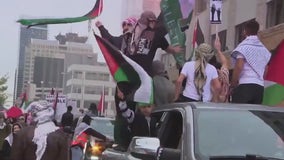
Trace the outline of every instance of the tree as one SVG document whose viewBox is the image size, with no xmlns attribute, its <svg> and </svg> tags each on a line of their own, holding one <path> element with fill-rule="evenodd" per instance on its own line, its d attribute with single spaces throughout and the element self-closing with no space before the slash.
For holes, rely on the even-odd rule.
<svg viewBox="0 0 284 160">
<path fill-rule="evenodd" d="M 6 75 L 1 77 L 0 78 L 0 106 L 3 106 L 5 102 L 8 98 L 8 96 L 6 92 L 6 91 L 8 88 L 8 86 L 6 84 L 8 80 L 8 76 Z"/>
</svg>

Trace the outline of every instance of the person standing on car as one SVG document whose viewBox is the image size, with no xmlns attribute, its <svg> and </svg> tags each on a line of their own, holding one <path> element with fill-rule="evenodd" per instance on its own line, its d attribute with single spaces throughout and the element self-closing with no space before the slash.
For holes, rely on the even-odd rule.
<svg viewBox="0 0 284 160">
<path fill-rule="evenodd" d="M 262 43 L 259 39 L 257 35 L 259 30 L 259 22 L 253 20 L 246 23 L 244 29 L 244 34 L 246 37 L 233 51 L 231 56 L 233 61 L 235 65 L 234 66 L 233 75 L 231 83 L 232 97 L 232 103 L 240 103 L 257 104 L 261 104 L 262 102 L 264 90 L 264 74 L 267 68 L 266 68 L 271 56 L 271 54 L 268 50 Z"/>
<path fill-rule="evenodd" d="M 81 160 L 83 156 L 83 150 L 88 141 L 90 137 L 91 136 L 96 137 L 105 141 L 109 140 L 107 139 L 108 138 L 90 127 L 90 124 L 92 119 L 89 115 L 85 115 L 83 118 L 82 122 L 75 128 L 74 137 L 74 138 L 71 145 L 72 160 Z"/>
<path fill-rule="evenodd" d="M 195 52 L 196 52 L 196 60 L 194 61 L 186 62 L 183 67 L 179 76 L 176 82 L 176 89 L 175 100 L 186 102 L 199 101 L 204 102 L 208 102 L 212 100 L 213 96 L 213 94 L 218 94 L 220 90 L 221 86 L 220 82 L 218 78 L 218 74 L 216 68 L 212 65 L 208 63 L 210 59 L 214 56 L 214 50 L 209 44 L 203 43 L 198 46 L 198 47 Z M 186 80 L 186 85 L 184 90 L 182 94 L 180 96 L 181 87 L 182 89 L 182 83 L 185 78 Z M 212 95 L 211 90 L 212 88 L 213 93 Z"/>
<path fill-rule="evenodd" d="M 71 113 L 72 109 L 72 106 L 68 106 L 67 108 L 67 112 L 62 115 L 61 124 L 63 128 L 67 127 L 71 127 L 73 122 L 73 114 Z"/>
</svg>

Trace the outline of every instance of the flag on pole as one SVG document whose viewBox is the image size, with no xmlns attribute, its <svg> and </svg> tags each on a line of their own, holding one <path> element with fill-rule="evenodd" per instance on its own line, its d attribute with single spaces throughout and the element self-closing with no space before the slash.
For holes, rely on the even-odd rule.
<svg viewBox="0 0 284 160">
<path fill-rule="evenodd" d="M 197 18 L 194 28 L 194 30 L 192 42 L 192 51 L 190 56 L 188 60 L 194 60 L 195 58 L 195 50 L 198 46 L 199 45 L 205 42 L 203 33 L 200 26 L 198 18 Z"/>
<path fill-rule="evenodd" d="M 54 111 L 56 112 L 58 100 L 58 92 L 57 90 L 56 94 L 53 106 Z"/>
<path fill-rule="evenodd" d="M 132 60 L 123 54 L 114 46 L 107 41 L 97 35 L 95 35 L 95 37 L 104 57 L 109 68 L 111 74 L 116 82 L 120 83 L 121 82 L 126 82 L 132 86 L 131 91 L 131 98 L 130 98 L 132 101 L 140 103 L 153 104 L 153 84 L 152 79 L 142 67 Z"/>
<path fill-rule="evenodd" d="M 91 11 L 84 15 L 80 17 L 64 18 L 51 18 L 33 19 L 19 19 L 17 22 L 21 23 L 22 25 L 26 25 L 28 28 L 32 26 L 41 25 L 50 24 L 54 24 L 71 23 L 80 22 L 85 21 L 91 19 L 93 19 L 97 17 L 101 14 L 103 7 L 103 0 L 97 0 L 95 5 Z"/>
<path fill-rule="evenodd" d="M 101 97 L 98 105 L 98 110 L 100 115 L 103 116 L 104 115 L 105 105 L 105 98 L 104 85 L 101 93 Z"/>
<path fill-rule="evenodd" d="M 22 101 L 20 105 L 21 110 L 24 112 L 27 110 L 29 104 L 28 99 L 27 93 L 25 92 L 21 95 Z"/>
<path fill-rule="evenodd" d="M 283 60 L 284 58 L 284 40 L 282 40 L 282 41 L 277 48 L 276 51 L 272 56 L 268 66 L 268 70 L 265 79 L 265 85 L 263 100 L 263 104 L 265 105 L 274 106 L 279 104 L 284 101 L 284 75 L 282 70 L 284 66 Z"/>
<path fill-rule="evenodd" d="M 171 44 L 174 45 L 178 45 L 182 47 L 185 47 L 186 36 L 184 32 L 183 31 L 189 27 L 185 27 L 190 23 L 192 17 L 193 9 L 195 5 L 195 0 L 162 0 L 160 5 L 161 7 L 161 15 L 162 17 L 159 16 L 162 20 L 165 26 L 167 32 L 164 31 L 166 30 L 162 30 L 164 34 L 165 33 L 168 33 L 170 38 Z M 179 66 L 182 67 L 185 62 L 185 50 L 184 52 L 176 54 L 174 56 Z"/>
</svg>

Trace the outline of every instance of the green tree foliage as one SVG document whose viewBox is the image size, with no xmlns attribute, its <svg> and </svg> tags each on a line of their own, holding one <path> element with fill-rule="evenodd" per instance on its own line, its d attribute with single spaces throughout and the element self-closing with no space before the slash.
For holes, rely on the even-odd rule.
<svg viewBox="0 0 284 160">
<path fill-rule="evenodd" d="M 6 94 L 6 90 L 8 89 L 8 86 L 6 84 L 8 80 L 8 76 L 6 75 L 1 77 L 0 78 L 0 106 L 3 106 L 8 97 L 7 92 Z"/>
</svg>

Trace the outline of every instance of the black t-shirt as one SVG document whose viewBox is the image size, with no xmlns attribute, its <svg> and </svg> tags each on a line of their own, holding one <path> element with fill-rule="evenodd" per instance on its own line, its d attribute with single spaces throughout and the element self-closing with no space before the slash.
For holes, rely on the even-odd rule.
<svg viewBox="0 0 284 160">
<path fill-rule="evenodd" d="M 164 50 L 168 48 L 169 44 L 163 35 L 157 30 L 151 29 L 152 28 L 148 28 L 142 32 L 141 35 L 140 39 L 139 40 L 137 45 L 136 43 L 136 48 L 134 53 L 132 54 L 127 53 L 125 54 L 137 63 L 150 75 L 152 75 L 152 63 L 156 53 L 156 51 L 159 47 L 160 48 Z"/>
</svg>

